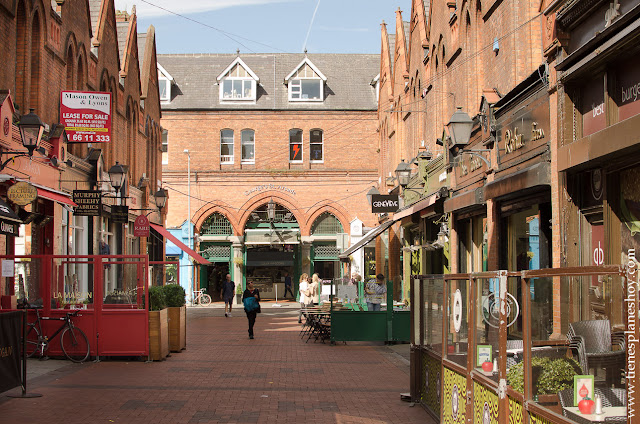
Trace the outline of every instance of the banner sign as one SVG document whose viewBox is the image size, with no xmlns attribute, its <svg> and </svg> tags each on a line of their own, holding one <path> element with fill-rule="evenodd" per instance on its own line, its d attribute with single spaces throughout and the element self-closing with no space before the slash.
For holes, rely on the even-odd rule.
<svg viewBox="0 0 640 424">
<path fill-rule="evenodd" d="M 102 192 L 98 190 L 73 190 L 73 201 L 79 206 L 74 209 L 74 216 L 100 216 L 102 208 Z"/>
<path fill-rule="evenodd" d="M 134 225 L 134 237 L 149 237 L 150 233 L 150 225 L 148 220 L 145 215 L 141 215 L 136 218 Z"/>
<path fill-rule="evenodd" d="M 117 223 L 128 223 L 128 206 L 118 205 L 111 205 L 111 218 L 112 222 Z"/>
<path fill-rule="evenodd" d="M 399 202 L 398 195 L 387 195 L 373 194 L 372 197 L 372 213 L 398 212 L 399 207 Z"/>
<path fill-rule="evenodd" d="M 111 93 L 103 92 L 61 91 L 61 121 L 65 128 L 69 142 L 84 143 L 111 142 Z"/>
<path fill-rule="evenodd" d="M 20 345 L 21 335 L 21 331 L 23 316 L 23 312 L 6 312 L 0 314 L 0 393 L 21 385 L 21 374 L 20 357 L 21 349 Z"/>
</svg>

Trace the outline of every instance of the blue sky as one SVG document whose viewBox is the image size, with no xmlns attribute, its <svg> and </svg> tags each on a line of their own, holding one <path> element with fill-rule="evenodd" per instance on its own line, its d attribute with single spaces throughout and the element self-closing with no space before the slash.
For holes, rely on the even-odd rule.
<svg viewBox="0 0 640 424">
<path fill-rule="evenodd" d="M 150 24 L 155 27 L 158 53 L 233 53 L 238 49 L 245 53 L 302 52 L 306 43 L 308 53 L 380 53 L 380 24 L 384 20 L 390 33 L 395 33 L 395 13 L 399 6 L 403 12 L 403 19 L 407 21 L 410 15 L 411 0 L 318 0 L 282 0 L 115 0 L 116 9 L 130 11 L 133 5 L 137 7 L 138 31 L 145 33 Z M 168 10 L 184 16 L 188 19 L 171 14 Z"/>
</svg>

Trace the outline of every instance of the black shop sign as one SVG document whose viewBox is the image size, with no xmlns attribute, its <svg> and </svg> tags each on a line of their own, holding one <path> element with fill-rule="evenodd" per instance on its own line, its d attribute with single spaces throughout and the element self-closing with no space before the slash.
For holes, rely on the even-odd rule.
<svg viewBox="0 0 640 424">
<path fill-rule="evenodd" d="M 117 223 L 128 223 L 129 212 L 128 211 L 128 206 L 118 205 L 111 205 L 111 218 L 112 222 Z"/>
<path fill-rule="evenodd" d="M 376 213 L 397 212 L 399 208 L 399 199 L 397 195 L 377 195 L 373 194 L 372 197 L 372 213 Z"/>
<path fill-rule="evenodd" d="M 102 208 L 102 192 L 98 190 L 73 190 L 73 201 L 78 205 L 74 210 L 74 216 L 100 216 Z"/>
</svg>

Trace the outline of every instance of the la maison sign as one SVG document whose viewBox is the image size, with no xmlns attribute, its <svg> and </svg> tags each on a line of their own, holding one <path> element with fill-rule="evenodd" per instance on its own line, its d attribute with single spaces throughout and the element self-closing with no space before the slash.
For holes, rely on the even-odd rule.
<svg viewBox="0 0 640 424">
<path fill-rule="evenodd" d="M 399 209 L 399 201 L 397 195 L 382 195 L 378 194 L 372 196 L 372 213 L 376 213 L 395 212 Z"/>
</svg>

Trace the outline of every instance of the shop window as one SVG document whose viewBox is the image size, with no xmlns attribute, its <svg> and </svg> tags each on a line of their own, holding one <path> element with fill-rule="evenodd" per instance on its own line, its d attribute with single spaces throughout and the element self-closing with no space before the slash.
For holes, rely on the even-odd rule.
<svg viewBox="0 0 640 424">
<path fill-rule="evenodd" d="M 289 158 L 290 162 L 302 162 L 303 158 L 303 137 L 302 130 L 298 129 L 289 129 L 289 146 L 290 154 Z"/>
<path fill-rule="evenodd" d="M 591 81 L 583 86 L 579 90 L 579 111 L 582 118 L 582 132 L 581 137 L 585 137 L 603 129 L 606 127 L 606 116 L 604 76 L 600 75 Z"/>
<path fill-rule="evenodd" d="M 319 129 L 314 129 L 310 131 L 310 162 L 324 162 L 323 149 L 323 131 Z"/>
<path fill-rule="evenodd" d="M 241 132 L 241 146 L 242 154 L 241 161 L 248 164 L 255 163 L 255 134 L 254 130 L 246 129 Z"/>
<path fill-rule="evenodd" d="M 233 130 L 229 129 L 222 129 L 220 135 L 220 159 L 221 163 L 226 164 L 234 164 L 234 134 Z"/>
<path fill-rule="evenodd" d="M 444 279 L 426 279 L 421 281 L 424 302 L 423 303 L 424 331 L 424 345 L 435 353 L 440 357 L 442 350 L 442 331 L 444 308 L 443 301 Z"/>
</svg>

